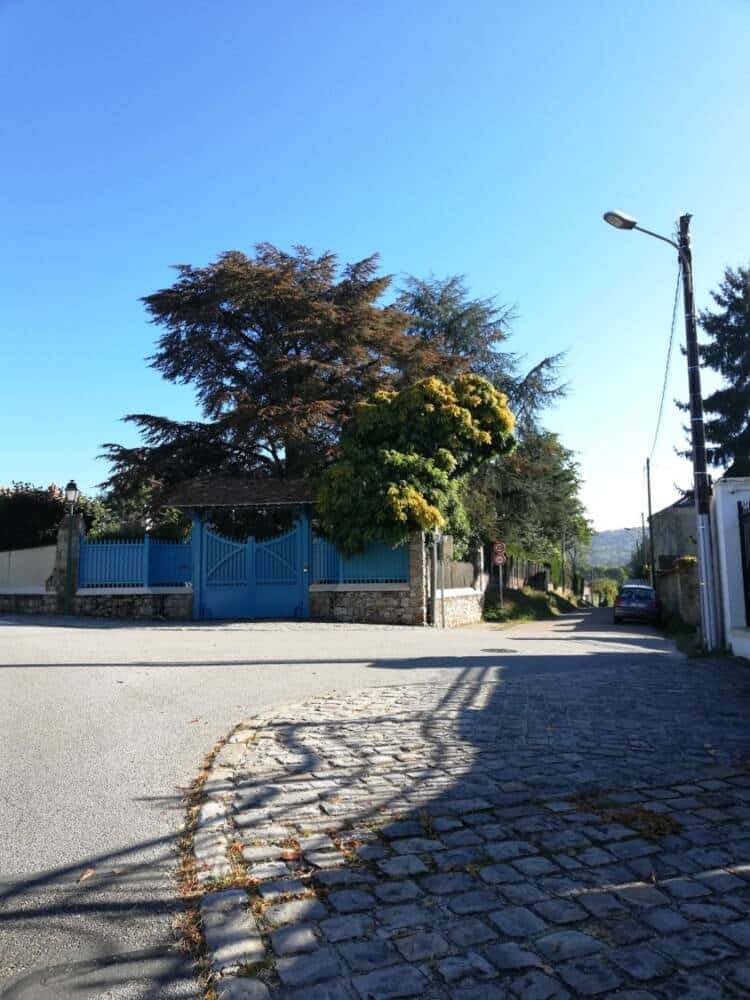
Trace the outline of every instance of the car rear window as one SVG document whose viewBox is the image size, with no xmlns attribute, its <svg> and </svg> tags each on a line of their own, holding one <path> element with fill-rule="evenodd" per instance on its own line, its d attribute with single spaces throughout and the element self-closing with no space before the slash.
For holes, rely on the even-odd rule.
<svg viewBox="0 0 750 1000">
<path fill-rule="evenodd" d="M 624 587 L 621 592 L 620 596 L 640 600 L 652 600 L 654 596 L 654 592 L 651 588 L 639 587 Z"/>
</svg>

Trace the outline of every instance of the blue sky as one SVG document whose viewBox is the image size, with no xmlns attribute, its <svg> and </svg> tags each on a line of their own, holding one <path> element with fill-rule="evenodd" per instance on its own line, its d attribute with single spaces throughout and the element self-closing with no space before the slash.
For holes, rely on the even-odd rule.
<svg viewBox="0 0 750 1000">
<path fill-rule="evenodd" d="M 643 461 L 651 445 L 663 373 L 677 264 L 667 246 L 635 233 L 618 233 L 600 220 L 606 208 L 623 208 L 651 228 L 668 234 L 681 212 L 692 211 L 698 305 L 705 306 L 725 267 L 750 262 L 749 5 L 743 0 L 630 2 L 419 2 L 408 4 L 193 2 L 0 0 L 0 212 L 5 236 L 0 247 L 2 368 L 0 482 L 77 480 L 88 491 L 107 474 L 97 455 L 104 441 L 134 442 L 134 431 L 118 422 L 127 411 L 192 416 L 192 392 L 166 383 L 144 363 L 156 337 L 138 298 L 171 282 L 170 263 L 204 264 L 226 249 L 250 250 L 258 240 L 336 251 L 344 261 L 380 252 L 383 270 L 396 276 L 464 273 L 473 292 L 516 304 L 518 316 L 509 346 L 533 361 L 565 348 L 570 395 L 546 420 L 579 455 L 589 512 L 599 529 L 639 523 L 643 502 Z M 674 499 L 673 482 L 690 483 L 690 467 L 671 452 L 683 440 L 672 397 L 686 397 L 685 360 L 675 351 L 662 433 L 654 458 L 654 507 Z"/>
</svg>

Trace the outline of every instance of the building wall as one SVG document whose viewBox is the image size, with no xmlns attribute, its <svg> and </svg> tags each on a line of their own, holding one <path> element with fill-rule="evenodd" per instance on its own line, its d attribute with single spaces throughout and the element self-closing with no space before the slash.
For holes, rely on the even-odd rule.
<svg viewBox="0 0 750 1000">
<path fill-rule="evenodd" d="M 697 626 L 700 620 L 700 612 L 697 563 L 677 564 L 673 569 L 656 573 L 656 587 L 657 595 L 662 606 L 669 614 L 677 616 L 687 625 Z"/>
<path fill-rule="evenodd" d="M 47 581 L 54 570 L 56 545 L 50 545 L 0 552 L 0 593 L 4 590 L 15 593 L 32 592 L 44 592 Z"/>
<path fill-rule="evenodd" d="M 651 520 L 653 536 L 655 568 L 659 569 L 663 564 L 660 560 L 672 560 L 684 555 L 697 555 L 696 526 L 696 508 L 692 505 L 677 507 L 671 506 L 653 514 Z"/>
<path fill-rule="evenodd" d="M 750 501 L 750 477 L 725 478 L 715 484 L 711 510 L 716 573 L 720 603 L 719 618 L 722 624 L 723 642 L 735 655 L 750 656 L 750 631 L 746 619 L 739 532 L 738 501 Z"/>
</svg>

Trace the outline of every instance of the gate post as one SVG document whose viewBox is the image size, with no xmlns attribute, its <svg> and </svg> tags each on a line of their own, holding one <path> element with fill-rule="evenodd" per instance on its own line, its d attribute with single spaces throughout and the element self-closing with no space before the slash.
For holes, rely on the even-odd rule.
<svg viewBox="0 0 750 1000">
<path fill-rule="evenodd" d="M 302 506 L 300 512 L 299 532 L 301 593 L 302 601 L 302 616 L 305 620 L 310 617 L 310 586 L 312 578 L 312 521 L 309 510 L 306 506 Z"/>
<path fill-rule="evenodd" d="M 202 557 L 203 539 L 203 521 L 195 511 L 192 515 L 191 548 L 191 568 L 193 599 L 192 616 L 195 621 L 202 617 L 202 569 L 203 561 Z"/>
</svg>

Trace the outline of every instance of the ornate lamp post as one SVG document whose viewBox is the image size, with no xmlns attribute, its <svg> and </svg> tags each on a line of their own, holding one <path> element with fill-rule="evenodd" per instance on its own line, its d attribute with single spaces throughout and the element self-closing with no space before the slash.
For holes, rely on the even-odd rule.
<svg viewBox="0 0 750 1000">
<path fill-rule="evenodd" d="M 64 609 L 64 613 L 68 615 L 72 614 L 73 606 L 73 570 L 72 561 L 73 535 L 75 524 L 75 516 L 80 493 L 74 480 L 70 480 L 66 486 L 64 492 L 66 506 L 67 526 L 67 551 Z"/>
</svg>

